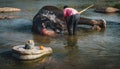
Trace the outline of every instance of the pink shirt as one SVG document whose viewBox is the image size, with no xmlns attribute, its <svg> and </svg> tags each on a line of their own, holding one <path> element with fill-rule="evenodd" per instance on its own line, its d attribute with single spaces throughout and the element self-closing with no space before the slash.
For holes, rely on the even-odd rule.
<svg viewBox="0 0 120 69">
<path fill-rule="evenodd" d="M 72 8 L 65 8 L 63 12 L 64 12 L 64 17 L 70 16 L 78 13 L 78 11 Z"/>
</svg>

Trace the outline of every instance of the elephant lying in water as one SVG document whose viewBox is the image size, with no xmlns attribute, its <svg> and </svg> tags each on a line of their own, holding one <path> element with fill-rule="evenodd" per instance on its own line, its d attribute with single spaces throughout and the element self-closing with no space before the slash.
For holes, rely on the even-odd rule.
<svg viewBox="0 0 120 69">
<path fill-rule="evenodd" d="M 63 15 L 63 11 L 60 9 L 54 6 L 45 6 L 41 8 L 38 13 L 34 16 L 33 21 L 32 30 L 33 32 L 37 32 L 37 33 L 50 36 L 51 35 L 57 34 L 61 34 L 62 31 L 67 29 L 66 25 L 66 21 L 64 19 Z M 102 28 L 106 28 L 106 21 L 104 19 L 100 20 L 95 20 L 81 17 L 80 20 L 81 21 L 77 24 L 89 25 L 93 27 L 91 28 L 94 30 L 101 30 Z"/>
</svg>

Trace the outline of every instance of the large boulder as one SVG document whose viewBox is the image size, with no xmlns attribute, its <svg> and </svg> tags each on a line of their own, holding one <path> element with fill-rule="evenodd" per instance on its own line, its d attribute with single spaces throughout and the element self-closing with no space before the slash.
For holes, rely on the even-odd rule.
<svg viewBox="0 0 120 69">
<path fill-rule="evenodd" d="M 64 30 L 66 30 L 66 23 L 63 16 L 63 11 L 60 9 L 54 6 L 45 6 L 41 8 L 38 13 L 34 16 L 33 20 L 32 31 L 35 32 L 40 33 L 38 34 L 43 34 L 42 30 L 43 31 L 46 31 L 46 29 L 48 33 L 53 35 L 53 33 L 59 33 L 59 34 Z M 92 29 L 96 28 L 95 29 L 99 27 L 100 28 L 105 28 L 106 26 L 106 21 L 102 19 L 103 20 L 97 20 L 85 18 L 81 17 L 80 20 L 81 21 L 77 24 L 81 24 L 88 25 L 95 27 Z"/>
</svg>

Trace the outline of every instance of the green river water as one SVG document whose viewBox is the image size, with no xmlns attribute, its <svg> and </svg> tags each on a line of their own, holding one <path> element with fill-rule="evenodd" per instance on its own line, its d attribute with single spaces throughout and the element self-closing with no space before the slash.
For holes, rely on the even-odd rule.
<svg viewBox="0 0 120 69">
<path fill-rule="evenodd" d="M 38 34 L 35 34 L 31 32 L 32 22 L 32 20 L 34 16 L 39 10 L 41 8 L 46 5 L 51 5 L 59 7 L 57 8 L 61 8 L 65 5 L 69 5 L 77 9 L 77 10 L 81 10 L 87 6 L 93 4 L 97 6 L 109 6 L 114 4 L 118 2 L 118 0 L 0 0 L 0 7 L 16 7 L 22 9 L 22 11 L 20 12 L 4 13 L 0 13 L 0 15 L 11 15 L 20 16 L 20 18 L 10 19 L 0 20 L 0 69 L 120 69 L 120 14 L 118 13 L 109 14 L 97 13 L 94 12 L 94 8 L 92 8 L 80 15 L 83 17 L 85 17 L 93 19 L 105 19 L 107 22 L 107 26 L 106 30 L 101 32 L 93 31 L 92 31 L 88 29 L 81 29 L 78 31 L 76 36 L 68 36 L 67 34 L 60 36 L 56 37 L 52 37 L 42 36 Z M 36 45 L 42 45 L 51 47 L 53 50 L 53 54 L 49 56 L 43 57 L 39 59 L 31 61 L 21 61 L 14 59 L 11 55 L 11 48 L 16 45 L 20 45 L 25 43 L 25 42 L 30 39 L 34 40 Z"/>
</svg>

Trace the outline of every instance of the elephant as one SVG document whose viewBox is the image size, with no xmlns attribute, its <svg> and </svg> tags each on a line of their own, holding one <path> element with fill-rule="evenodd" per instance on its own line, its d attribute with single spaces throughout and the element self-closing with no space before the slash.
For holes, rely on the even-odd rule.
<svg viewBox="0 0 120 69">
<path fill-rule="evenodd" d="M 58 8 L 54 6 L 43 6 L 39 11 L 33 18 L 32 31 L 35 32 L 39 34 L 43 34 L 44 35 L 48 34 L 48 37 L 50 33 L 50 35 L 57 34 L 61 34 L 65 33 L 62 31 L 65 31 L 67 29 L 66 24 L 66 22 L 63 15 L 63 10 Z M 95 30 L 101 30 L 103 27 L 103 29 L 106 28 L 106 21 L 104 19 L 100 19 L 98 20 L 92 19 L 81 17 L 80 18 L 80 22 L 79 20 L 78 25 L 84 24 L 82 25 L 88 25 L 92 26 L 92 29 Z M 48 32 L 46 33 L 43 32 Z"/>
</svg>

